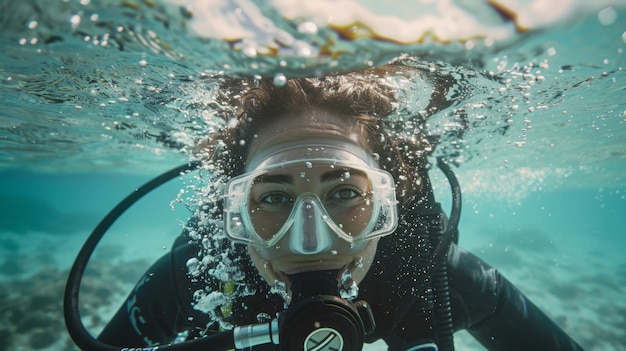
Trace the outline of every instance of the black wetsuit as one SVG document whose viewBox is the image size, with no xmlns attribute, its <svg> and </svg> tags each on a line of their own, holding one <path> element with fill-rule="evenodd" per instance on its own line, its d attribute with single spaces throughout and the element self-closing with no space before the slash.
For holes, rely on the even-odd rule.
<svg viewBox="0 0 626 351">
<path fill-rule="evenodd" d="M 552 350 L 583 350 L 575 342 L 496 270 L 477 257 L 453 244 L 446 257 L 448 287 L 452 317 L 451 322 L 453 331 L 466 330 L 489 350 Z M 432 279 L 428 270 L 433 244 L 424 233 L 429 228 L 419 225 L 415 216 L 406 215 L 400 219 L 398 230 L 394 234 L 381 238 L 373 265 L 359 287 L 359 299 L 367 301 L 371 305 L 376 321 L 376 330 L 366 338 L 369 343 L 383 338 L 391 350 L 404 350 L 414 339 L 423 338 L 439 341 L 439 332 L 433 316 L 438 302 L 433 292 Z M 119 346 L 146 345 L 146 340 L 165 342 L 174 338 L 179 331 L 190 330 L 190 337 L 194 337 L 211 322 L 207 315 L 192 308 L 193 294 L 197 289 L 219 290 L 219 281 L 191 281 L 188 276 L 187 260 L 198 255 L 198 245 L 191 243 L 187 236 L 181 235 L 177 240 L 173 250 L 153 265 L 99 337 L 100 341 Z M 255 324 L 260 313 L 273 317 L 285 307 L 281 297 L 271 293 L 251 262 L 244 245 L 237 245 L 234 254 L 239 256 L 238 263 L 247 283 L 257 291 L 254 295 L 243 297 L 233 304 L 229 320 L 235 325 Z M 253 350 L 277 350 L 276 344 L 253 347 Z"/>
</svg>

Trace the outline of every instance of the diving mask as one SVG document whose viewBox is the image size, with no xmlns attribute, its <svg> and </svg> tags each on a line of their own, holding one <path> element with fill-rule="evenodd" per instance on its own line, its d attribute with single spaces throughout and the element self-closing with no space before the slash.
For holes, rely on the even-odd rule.
<svg viewBox="0 0 626 351">
<path fill-rule="evenodd" d="M 389 173 L 377 168 L 377 163 L 365 150 L 349 142 L 335 140 L 320 144 L 280 144 L 258 155 L 249 162 L 247 172 L 230 180 L 226 186 L 225 203 L 225 231 L 231 240 L 261 248 L 288 246 L 290 252 L 301 254 L 315 254 L 332 250 L 338 239 L 355 249 L 363 247 L 368 240 L 392 233 L 397 225 L 397 206 L 393 178 Z"/>
</svg>

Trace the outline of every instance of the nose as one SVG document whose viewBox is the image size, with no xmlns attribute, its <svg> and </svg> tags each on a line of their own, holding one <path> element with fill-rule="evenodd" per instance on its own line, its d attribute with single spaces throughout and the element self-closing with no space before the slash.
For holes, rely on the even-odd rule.
<svg viewBox="0 0 626 351">
<path fill-rule="evenodd" d="M 324 220 L 324 212 L 319 201 L 314 196 L 303 198 L 299 206 L 296 210 L 294 221 L 290 235 L 290 245 L 292 250 L 300 254 L 311 255 L 327 251 L 332 247 L 332 234 L 330 229 Z"/>
</svg>

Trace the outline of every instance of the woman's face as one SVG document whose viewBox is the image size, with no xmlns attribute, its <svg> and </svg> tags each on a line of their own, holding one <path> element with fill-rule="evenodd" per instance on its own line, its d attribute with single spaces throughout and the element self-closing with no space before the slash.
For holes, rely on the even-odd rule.
<svg viewBox="0 0 626 351">
<path fill-rule="evenodd" d="M 317 196 L 330 216 L 337 222 L 343 219 L 339 224 L 346 233 L 357 233 L 363 231 L 365 224 L 360 218 L 371 216 L 371 208 L 366 195 L 370 191 L 366 176 L 355 170 L 332 170 L 314 165 L 306 169 L 295 167 L 276 170 L 257 181 L 250 191 L 252 210 L 250 217 L 257 232 L 262 236 L 264 230 L 270 231 L 268 238 L 283 224 L 291 209 L 283 209 L 289 201 L 303 193 Z M 350 271 L 353 281 L 358 284 L 363 278 L 371 265 L 377 246 L 377 239 L 371 239 L 356 249 L 354 245 L 342 240 L 335 240 L 331 248 L 310 254 L 300 254 L 277 247 L 263 249 L 250 245 L 249 250 L 256 267 L 270 285 L 274 285 L 278 279 L 290 286 L 288 275 L 310 271 L 327 270 L 339 270 L 338 281 L 346 269 Z M 329 140 L 348 142 L 369 152 L 362 128 L 354 119 L 341 117 L 333 113 L 311 108 L 298 115 L 283 116 L 264 126 L 255 136 L 251 144 L 247 162 L 271 148 L 284 144 L 303 143 L 322 143 Z"/>
</svg>

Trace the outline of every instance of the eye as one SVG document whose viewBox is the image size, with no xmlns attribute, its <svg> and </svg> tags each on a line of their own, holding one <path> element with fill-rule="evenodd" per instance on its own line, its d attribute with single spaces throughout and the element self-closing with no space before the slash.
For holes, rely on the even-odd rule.
<svg viewBox="0 0 626 351">
<path fill-rule="evenodd" d="M 358 199 L 363 199 L 364 194 L 361 190 L 356 187 L 351 186 L 349 187 L 342 187 L 331 193 L 328 199 L 335 201 L 344 201 L 342 202 Z"/>
<path fill-rule="evenodd" d="M 266 204 L 275 205 L 277 205 L 289 203 L 294 202 L 292 198 L 286 194 L 281 192 L 274 192 L 266 194 L 265 194 L 260 197 L 259 202 Z"/>
</svg>

